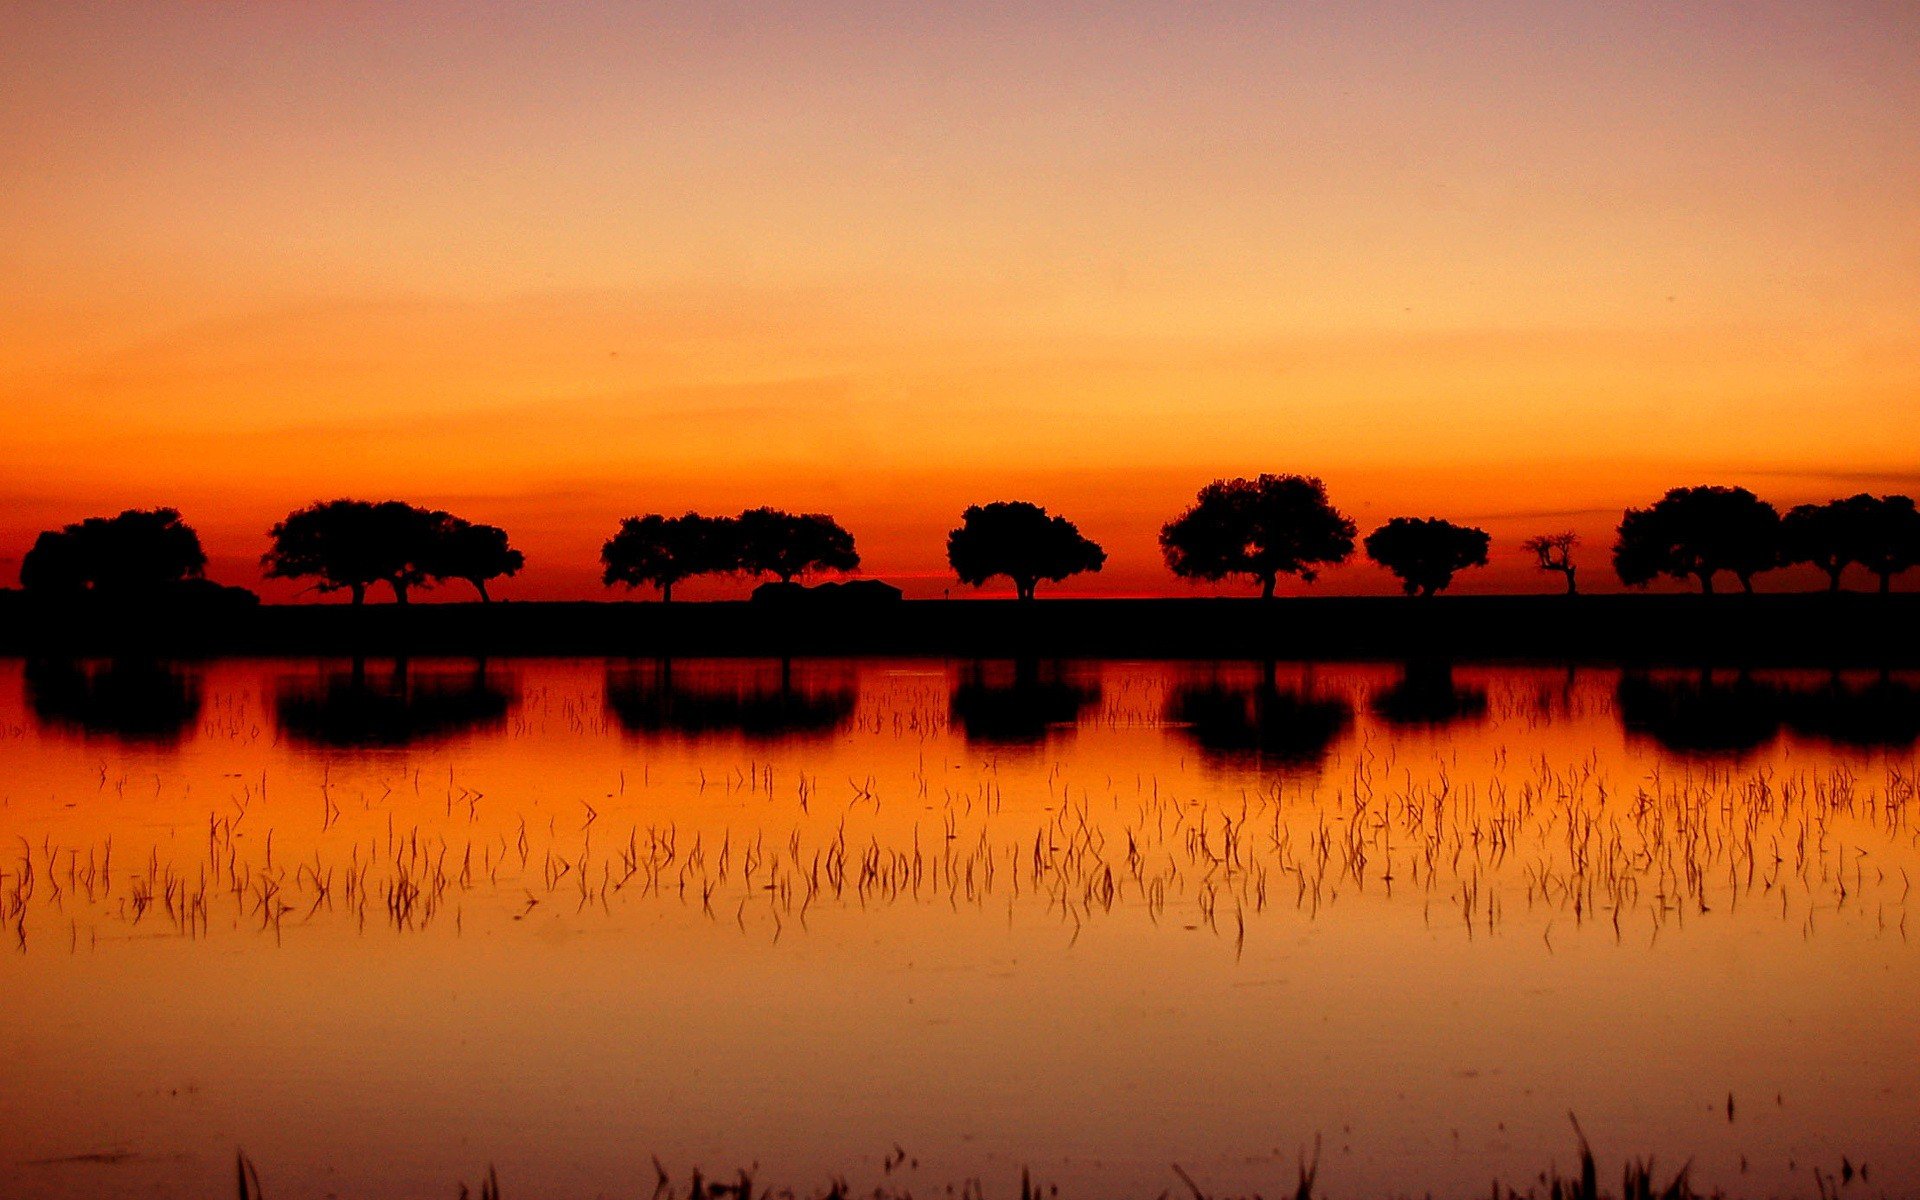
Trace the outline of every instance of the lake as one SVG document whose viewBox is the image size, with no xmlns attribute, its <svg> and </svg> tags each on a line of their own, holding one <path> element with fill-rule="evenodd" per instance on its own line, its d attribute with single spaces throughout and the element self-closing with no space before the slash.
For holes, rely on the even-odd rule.
<svg viewBox="0 0 1920 1200">
<path fill-rule="evenodd" d="M 240 1148 L 274 1197 L 451 1195 L 495 1166 L 508 1196 L 648 1195 L 660 1162 L 812 1189 L 836 1175 L 933 1194 L 977 1178 L 989 1195 L 1017 1194 L 1021 1169 L 1070 1195 L 1185 1193 L 1173 1163 L 1209 1191 L 1280 1190 L 1319 1143 L 1319 1182 L 1331 1195 L 1473 1192 L 1575 1165 L 1574 1113 L 1610 1177 L 1629 1154 L 1745 1194 L 1816 1194 L 1815 1176 L 1866 1165 L 1872 1192 L 1920 1188 L 1920 1044 L 1911 1021 L 1920 971 L 1908 924 L 1920 859 L 1920 678 L 1902 674 L 1148 662 L 501 660 L 0 662 L 0 1194 L 30 1196 L 230 1196 Z"/>
</svg>

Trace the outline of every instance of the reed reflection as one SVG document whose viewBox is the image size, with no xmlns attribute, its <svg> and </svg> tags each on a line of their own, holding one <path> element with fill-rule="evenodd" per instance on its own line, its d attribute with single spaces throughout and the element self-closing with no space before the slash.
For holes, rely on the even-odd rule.
<svg viewBox="0 0 1920 1200">
<path fill-rule="evenodd" d="M 1317 692 L 1308 681 L 1282 683 L 1270 667 L 1239 683 L 1215 679 L 1176 682 L 1169 690 L 1164 719 L 1197 747 L 1208 761 L 1224 765 L 1302 770 L 1320 768 L 1336 744 L 1353 725 L 1354 709 L 1346 699 Z"/>
<path fill-rule="evenodd" d="M 35 719 L 43 730 L 150 744 L 178 744 L 197 725 L 203 706 L 201 682 L 197 674 L 166 663 L 147 660 L 83 661 L 49 659 L 28 661 L 24 670 L 25 696 Z"/>
<path fill-rule="evenodd" d="M 317 675 L 283 676 L 277 681 L 273 704 L 279 728 L 293 742 L 331 748 L 394 748 L 501 730 L 520 695 L 515 675 L 490 668 L 485 659 L 461 666 L 419 666 L 401 658 L 384 671 L 371 670 L 358 658 L 350 664 L 324 666 Z"/>
<path fill-rule="evenodd" d="M 1036 659 L 971 664 L 953 686 L 948 700 L 952 724 L 969 744 L 1007 747 L 1036 746 L 1055 736 L 1071 735 L 1084 713 L 1100 704 L 1101 694 L 1098 685 L 1076 676 L 1072 669 L 1055 664 L 1042 666 Z"/>
<path fill-rule="evenodd" d="M 828 737 L 850 725 L 859 700 L 856 679 L 844 670 L 795 669 L 790 660 L 777 663 L 676 664 L 669 659 L 645 664 L 609 664 L 605 671 L 605 710 L 623 731 L 632 735 L 674 735 L 694 739 L 732 735 L 751 740 L 782 741 Z"/>
</svg>

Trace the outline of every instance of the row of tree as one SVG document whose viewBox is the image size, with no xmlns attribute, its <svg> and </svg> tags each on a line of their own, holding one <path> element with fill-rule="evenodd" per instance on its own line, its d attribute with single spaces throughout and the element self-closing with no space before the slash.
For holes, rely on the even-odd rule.
<svg viewBox="0 0 1920 1200">
<path fill-rule="evenodd" d="M 1705 593 L 1727 572 L 1751 592 L 1755 575 L 1780 566 L 1811 564 L 1825 573 L 1835 591 L 1849 566 L 1866 569 L 1887 592 L 1894 577 L 1920 563 L 1920 513 L 1910 497 L 1860 495 L 1792 508 L 1784 515 L 1743 487 L 1675 488 L 1650 506 L 1625 511 L 1611 556 L 1618 577 L 1632 587 L 1664 577 L 1696 582 Z M 414 587 L 463 579 L 488 601 L 488 582 L 518 573 L 525 560 L 502 529 L 404 502 L 339 499 L 300 508 L 272 527 L 263 565 L 267 577 L 307 580 L 316 591 L 348 591 L 356 605 L 381 583 L 403 604 Z M 1208 483 L 1189 508 L 1160 530 L 1159 545 L 1174 575 L 1197 581 L 1249 580 L 1270 598 L 1282 576 L 1313 582 L 1321 570 L 1352 558 L 1359 527 L 1331 503 L 1321 480 L 1301 475 L 1264 475 Z M 668 601 L 676 584 L 703 575 L 770 576 L 786 583 L 815 573 L 854 571 L 860 563 L 853 536 L 829 515 L 790 513 L 763 507 L 728 516 L 654 514 L 627 518 L 600 551 L 605 585 L 652 586 Z M 93 518 L 41 534 L 21 563 L 21 582 L 35 593 L 147 594 L 202 577 L 206 560 L 198 537 L 172 508 Z M 1103 569 L 1107 553 L 1067 519 L 1029 502 L 999 502 L 969 507 L 947 538 L 947 560 L 960 581 L 976 587 L 1005 576 L 1021 599 L 1032 599 L 1038 584 Z M 1396 517 L 1359 542 L 1367 557 L 1398 577 L 1408 595 L 1430 596 L 1448 587 L 1458 572 L 1487 564 L 1491 538 L 1486 531 L 1436 518 Z M 1568 593 L 1577 592 L 1576 535 L 1562 531 L 1525 540 L 1540 570 L 1563 575 Z"/>
</svg>

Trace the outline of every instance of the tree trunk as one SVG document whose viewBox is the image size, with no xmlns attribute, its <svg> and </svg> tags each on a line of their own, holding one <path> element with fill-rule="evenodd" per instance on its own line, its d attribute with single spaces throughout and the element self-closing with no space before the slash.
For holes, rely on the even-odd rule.
<svg viewBox="0 0 1920 1200">
<path fill-rule="evenodd" d="M 400 605 L 405 605 L 409 603 L 409 585 L 398 579 L 394 579 L 389 581 L 394 594 L 396 603 Z"/>
<path fill-rule="evenodd" d="M 1016 599 L 1030 601 L 1034 599 L 1038 579 L 1030 578 L 1015 577 L 1014 581 L 1016 585 Z"/>
<path fill-rule="evenodd" d="M 1834 593 L 1841 592 L 1842 575 L 1845 564 L 1839 564 L 1826 568 L 1829 579 L 1829 592 Z"/>
<path fill-rule="evenodd" d="M 1268 573 L 1261 576 L 1261 598 L 1270 600 L 1275 597 L 1276 581 L 1276 574 Z"/>
<path fill-rule="evenodd" d="M 1697 572 L 1701 586 L 1702 594 L 1709 595 L 1714 594 L 1713 576 L 1715 572 L 1707 571 Z"/>
<path fill-rule="evenodd" d="M 1891 581 L 1895 572 L 1889 571 L 1878 572 L 1880 582 L 1879 587 L 1879 593 L 1883 595 L 1891 594 Z"/>
<path fill-rule="evenodd" d="M 366 589 L 365 583 L 350 583 L 351 602 L 354 607 L 359 607 L 364 604 Z"/>
<path fill-rule="evenodd" d="M 475 578 L 470 581 L 476 589 L 483 603 L 491 603 L 485 579 Z"/>
<path fill-rule="evenodd" d="M 1570 596 L 1577 594 L 1577 586 L 1575 574 L 1575 569 L 1570 566 L 1564 569 L 1567 587 L 1566 594 Z"/>
<path fill-rule="evenodd" d="M 663 603 L 670 603 L 672 599 L 672 595 L 673 581 L 665 581 L 660 584 L 661 599 Z"/>
<path fill-rule="evenodd" d="M 1751 573 L 1740 573 L 1738 577 L 1744 593 L 1750 595 L 1754 593 L 1753 581 L 1753 577 Z"/>
</svg>

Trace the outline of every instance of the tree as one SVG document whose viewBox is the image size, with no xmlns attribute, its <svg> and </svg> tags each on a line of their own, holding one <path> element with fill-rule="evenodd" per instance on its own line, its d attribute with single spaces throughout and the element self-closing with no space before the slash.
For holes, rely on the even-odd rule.
<svg viewBox="0 0 1920 1200">
<path fill-rule="evenodd" d="M 1292 574 L 1311 584 L 1321 566 L 1342 564 L 1351 555 L 1357 526 L 1329 503 L 1324 485 L 1314 477 L 1263 474 L 1254 479 L 1217 480 L 1200 490 L 1192 507 L 1161 530 L 1160 543 L 1170 570 L 1182 578 L 1216 581 L 1232 576 L 1246 576 L 1260 582 L 1262 598 L 1273 597 L 1278 575 Z"/>
<path fill-rule="evenodd" d="M 21 562 L 20 579 L 24 588 L 43 593 L 88 591 L 117 597 L 148 595 L 202 576 L 207 561 L 197 534 L 172 507 L 147 510 L 126 510 L 111 518 L 91 518 L 40 534 Z"/>
<path fill-rule="evenodd" d="M 1865 495 L 1845 500 L 1835 500 L 1822 504 L 1802 504 L 1790 509 L 1781 520 L 1781 561 L 1786 564 L 1807 564 L 1817 567 L 1827 575 L 1831 593 L 1840 591 L 1845 567 L 1862 559 L 1866 510 L 1874 501 Z"/>
<path fill-rule="evenodd" d="M 742 512 L 735 522 L 740 569 L 753 576 L 772 574 L 783 583 L 815 571 L 849 572 L 858 568 L 860 560 L 851 534 L 826 514 L 793 514 L 764 507 Z"/>
<path fill-rule="evenodd" d="M 621 582 L 632 588 L 645 584 L 659 587 L 662 601 L 670 603 L 673 586 L 682 580 L 703 574 L 732 572 L 740 567 L 735 524 L 732 518 L 708 517 L 690 512 L 677 518 L 654 514 L 624 519 L 615 536 L 602 546 L 603 581 L 608 587 Z"/>
<path fill-rule="evenodd" d="M 1581 542 L 1575 533 L 1569 532 L 1533 536 L 1522 543 L 1523 549 L 1536 555 L 1538 569 L 1544 572 L 1557 572 L 1565 577 L 1567 595 L 1577 595 L 1576 568 L 1571 556 L 1572 550 Z"/>
<path fill-rule="evenodd" d="M 947 558 L 961 582 L 979 587 L 995 576 L 1007 576 L 1014 582 L 1018 599 L 1032 600 L 1039 580 L 1059 582 L 1076 573 L 1101 571 L 1107 557 L 1103 548 L 1081 535 L 1076 526 L 1064 517 L 1049 515 L 1043 507 L 1025 502 L 997 502 L 965 509 L 961 526 L 948 533 Z"/>
<path fill-rule="evenodd" d="M 487 583 L 491 579 L 514 576 L 524 565 L 524 555 L 509 545 L 508 534 L 497 526 L 473 523 L 442 511 L 433 515 L 433 542 L 429 555 L 429 573 L 436 579 L 461 579 L 473 585 L 484 603 L 491 603 Z"/>
<path fill-rule="evenodd" d="M 268 532 L 273 545 L 261 560 L 268 578 L 313 578 L 319 592 L 349 590 L 354 605 L 363 604 L 367 588 L 382 581 L 392 588 L 397 603 L 408 603 L 409 589 L 431 578 L 436 530 L 442 515 L 399 501 L 375 502 L 341 499 L 316 503 L 291 513 Z"/>
<path fill-rule="evenodd" d="M 1860 494 L 1845 502 L 1858 510 L 1858 561 L 1879 578 L 1879 590 L 1883 595 L 1890 592 L 1893 577 L 1920 564 L 1920 514 L 1912 498 L 1902 495 L 1871 496 Z"/>
<path fill-rule="evenodd" d="M 1401 517 L 1392 519 L 1369 534 L 1364 543 L 1367 556 L 1399 578 L 1408 596 L 1431 596 L 1450 585 L 1455 572 L 1469 567 L 1486 565 L 1491 537 L 1481 529 L 1459 526 L 1439 518 L 1426 519 Z"/>
<path fill-rule="evenodd" d="M 1712 594 L 1714 576 L 1722 571 L 1733 571 L 1745 591 L 1752 592 L 1752 576 L 1779 564 L 1779 517 L 1777 511 L 1745 488 L 1706 486 L 1672 489 L 1650 507 L 1625 511 L 1613 552 L 1615 570 L 1624 584 L 1642 587 L 1663 575 L 1678 579 L 1698 578 L 1703 593 Z"/>
</svg>

